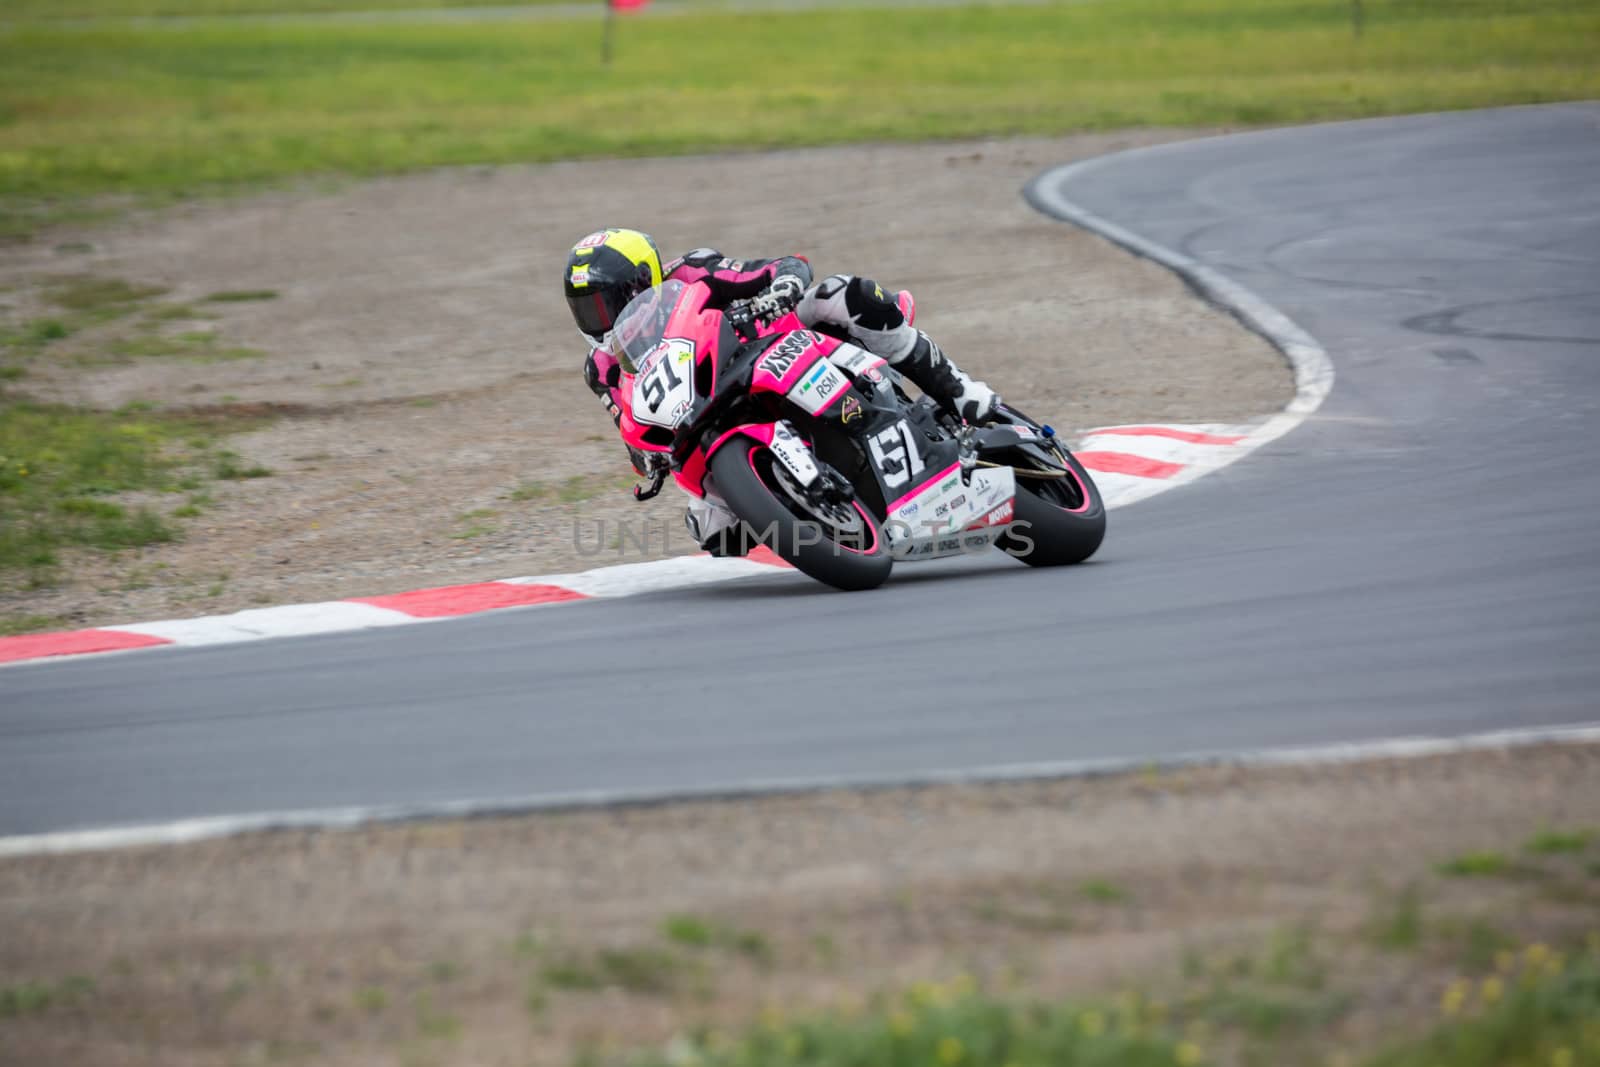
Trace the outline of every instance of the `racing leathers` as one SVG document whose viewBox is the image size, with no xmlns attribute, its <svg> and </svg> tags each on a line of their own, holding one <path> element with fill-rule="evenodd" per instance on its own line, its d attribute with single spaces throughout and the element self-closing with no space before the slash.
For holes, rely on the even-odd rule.
<svg viewBox="0 0 1600 1067">
<path fill-rule="evenodd" d="M 926 334 L 910 325 L 897 302 L 872 280 L 843 274 L 832 275 L 813 285 L 810 264 L 799 255 L 759 260 L 731 260 L 715 250 L 702 247 L 664 265 L 662 278 L 704 283 L 712 292 L 707 307 L 722 308 L 735 301 L 760 297 L 774 308 L 792 308 L 807 327 L 824 326 L 884 359 L 942 406 L 972 423 L 981 422 L 991 414 L 1000 398 L 984 383 L 971 378 L 952 363 Z M 742 554 L 745 547 L 737 533 L 738 518 L 710 491 L 705 498 L 691 497 L 685 520 L 695 541 L 714 554 Z M 620 369 L 608 335 L 592 346 L 584 367 L 585 381 L 617 423 L 621 418 Z M 635 470 L 643 476 L 666 464 L 666 457 L 629 448 Z"/>
</svg>

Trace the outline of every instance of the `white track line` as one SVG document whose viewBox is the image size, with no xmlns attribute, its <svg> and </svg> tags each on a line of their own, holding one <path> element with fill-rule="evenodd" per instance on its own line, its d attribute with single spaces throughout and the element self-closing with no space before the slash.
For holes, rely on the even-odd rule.
<svg viewBox="0 0 1600 1067">
<path fill-rule="evenodd" d="M 1249 432 L 1247 440 L 1226 452 L 1214 466 L 1195 465 L 1156 488 L 1138 495 L 1124 494 L 1117 501 L 1124 505 L 1198 478 L 1288 433 L 1319 408 L 1331 391 L 1336 373 L 1326 351 L 1295 322 L 1248 289 L 1190 257 L 1149 240 L 1099 216 L 1067 198 L 1060 189 L 1068 180 L 1113 161 L 1171 150 L 1175 146 L 1161 145 L 1098 157 L 1053 168 L 1032 181 L 1023 192 L 1029 203 L 1044 213 L 1079 226 L 1178 273 L 1205 299 L 1230 313 L 1281 351 L 1289 362 L 1295 374 L 1296 395 L 1283 411 Z"/>
<path fill-rule="evenodd" d="M 369 825 L 452 818 L 508 817 L 533 813 L 699 801 L 735 800 L 842 789 L 871 790 L 1105 776 L 1149 770 L 1168 771 L 1204 766 L 1249 767 L 1329 765 L 1370 760 L 1402 760 L 1486 750 L 1505 750 L 1541 744 L 1600 744 L 1600 722 L 1570 726 L 1499 731 L 1455 737 L 1403 737 L 1363 742 L 1234 751 L 1202 750 L 1161 758 L 1129 757 L 995 765 L 968 769 L 935 769 L 894 774 L 755 780 L 715 787 L 642 790 L 598 790 L 420 804 L 314 809 L 186 819 L 156 824 L 0 837 L 0 858 L 183 844 L 245 833 L 305 829 L 351 829 Z"/>
</svg>

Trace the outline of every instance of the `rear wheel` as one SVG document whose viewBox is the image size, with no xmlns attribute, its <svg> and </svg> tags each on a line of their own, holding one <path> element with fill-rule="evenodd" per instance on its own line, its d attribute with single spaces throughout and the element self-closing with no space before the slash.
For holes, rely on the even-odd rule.
<svg viewBox="0 0 1600 1067">
<path fill-rule="evenodd" d="M 763 444 L 741 437 L 729 442 L 711 458 L 710 467 L 717 491 L 759 540 L 801 571 L 822 582 L 845 591 L 875 588 L 886 580 L 894 562 L 880 524 L 858 499 L 836 502 L 816 502 Z"/>
<path fill-rule="evenodd" d="M 998 547 L 1031 566 L 1052 566 L 1078 563 L 1088 558 L 1099 548 L 1105 534 L 1106 516 L 1098 489 L 1076 458 L 1063 448 L 1057 456 L 1065 458 L 1066 474 L 1060 477 L 1038 478 L 1018 474 L 1013 532 L 1008 532 L 996 541 Z M 1019 456 L 1018 468 L 1047 470 L 1044 464 Z"/>
</svg>

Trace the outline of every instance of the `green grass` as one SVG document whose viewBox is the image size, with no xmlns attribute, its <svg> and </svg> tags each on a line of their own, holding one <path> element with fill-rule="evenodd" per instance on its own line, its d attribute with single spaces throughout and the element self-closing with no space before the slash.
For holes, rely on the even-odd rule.
<svg viewBox="0 0 1600 1067">
<path fill-rule="evenodd" d="M 1528 852 L 1541 855 L 1550 855 L 1583 852 L 1594 839 L 1595 835 L 1592 831 L 1585 830 L 1565 831 L 1548 829 L 1538 833 L 1525 842 L 1524 849 Z"/>
<path fill-rule="evenodd" d="M 368 986 L 357 990 L 354 995 L 354 1001 L 359 1009 L 370 1014 L 376 1014 L 381 1012 L 387 1007 L 388 1001 L 387 993 L 383 988 L 375 986 Z"/>
<path fill-rule="evenodd" d="M 204 300 L 211 302 L 256 302 L 273 300 L 278 298 L 279 294 L 276 290 L 225 290 L 209 294 Z"/>
<path fill-rule="evenodd" d="M 123 279 L 90 275 L 75 275 L 57 278 L 47 290 L 45 299 L 59 307 L 101 320 L 117 317 L 133 312 L 144 301 L 167 292 L 165 287 L 132 283 Z"/>
<path fill-rule="evenodd" d="M 209 461 L 216 477 L 254 477 L 272 473 L 264 468 L 241 466 L 233 452 L 213 452 L 217 435 L 254 426 L 253 422 L 164 417 L 133 406 L 118 412 L 101 412 L 31 402 L 0 395 L 0 586 L 19 583 L 35 588 L 54 582 L 65 551 L 83 547 L 111 551 L 168 542 L 178 536 L 173 516 L 148 503 L 132 504 L 116 499 L 119 494 L 138 491 L 175 492 L 196 482 L 190 469 Z"/>
<path fill-rule="evenodd" d="M 0 324 L 0 356 L 25 361 L 45 355 L 80 366 L 119 364 L 145 358 L 173 359 L 201 363 L 262 357 L 260 350 L 225 344 L 215 331 L 193 329 L 170 333 L 163 331 L 169 323 L 212 318 L 212 314 L 184 304 L 150 302 L 168 291 L 165 287 L 133 283 L 124 279 L 83 274 L 49 277 L 40 288 L 40 297 L 59 312 L 55 315 L 14 324 Z M 80 335 L 120 320 L 118 327 Z M 26 369 L 15 365 L 18 378 Z M 76 338 L 71 345 L 61 343 Z"/>
<path fill-rule="evenodd" d="M 57 982 L 32 981 L 0 986 L 0 1019 L 29 1015 L 45 1011 L 54 1003 L 77 1001 L 93 992 L 94 984 L 90 979 L 79 976 L 69 976 Z"/>
<path fill-rule="evenodd" d="M 1417 886 L 1408 886 L 1379 902 L 1367 924 L 1365 931 L 1370 941 L 1379 947 L 1391 951 L 1406 951 L 1417 947 L 1422 941 L 1426 928 L 1422 913 L 1421 894 Z"/>
<path fill-rule="evenodd" d="M 109 194 L 168 197 L 316 174 L 370 175 L 441 165 L 655 154 L 812 143 L 1046 133 L 1150 125 L 1278 123 L 1598 96 L 1600 8 L 1588 0 L 1367 0 L 1364 35 L 1353 37 L 1344 0 L 1119 0 L 1043 7 L 812 11 L 801 14 L 703 15 L 629 21 L 619 32 L 619 60 L 609 72 L 598 64 L 598 25 L 591 21 L 429 25 L 230 26 L 212 23 L 181 30 L 121 28 L 63 30 L 29 23 L 0 36 L 0 212 L 25 229 L 39 208 Z M 801 78 L 750 79 L 746 64 L 684 62 L 687 56 L 730 53 L 805 73 Z"/>
<path fill-rule="evenodd" d="M 351 11 L 417 9 L 488 6 L 488 0 L 7 0 L 0 10 L 0 20 L 107 18 L 165 16 L 228 16 L 270 14 L 296 14 Z M 492 0 L 492 6 L 530 6 L 565 2 L 569 0 Z"/>
<path fill-rule="evenodd" d="M 1092 879 L 1083 883 L 1079 888 L 1080 895 L 1087 900 L 1099 903 L 1121 903 L 1126 901 L 1129 895 L 1126 889 L 1115 883 L 1102 879 Z"/>
<path fill-rule="evenodd" d="M 80 411 L 52 406 L 0 400 L 0 578 L 9 571 L 26 573 L 34 585 L 44 582 L 59 562 L 58 550 L 72 545 L 112 549 L 171 541 L 176 531 L 148 506 L 130 509 L 105 498 L 112 493 L 165 487 L 179 462 L 170 451 L 175 428 L 155 419 Z"/>
<path fill-rule="evenodd" d="M 571 991 L 592 991 L 613 987 L 636 993 L 662 994 L 674 991 L 687 979 L 702 974 L 702 967 L 696 963 L 670 951 L 650 946 L 639 946 L 617 949 L 605 949 L 588 956 L 571 954 L 549 960 L 541 969 L 542 980 L 553 988 Z"/>
<path fill-rule="evenodd" d="M 922 984 L 900 997 L 879 999 L 864 1013 L 842 1011 L 790 1019 L 772 1018 L 764 1025 L 731 1037 L 712 1030 L 679 1038 L 669 1054 L 648 1054 L 627 1061 L 635 1067 L 664 1067 L 668 1064 L 696 1063 L 706 1067 L 878 1067 L 1080 1067 L 1191 1067 L 1208 1062 L 1204 1049 L 1161 1026 L 1149 1022 L 1121 1008 L 1091 1004 L 1019 1003 L 975 991 L 963 978 L 944 985 Z"/>
<path fill-rule="evenodd" d="M 1498 877 L 1513 874 L 1516 868 L 1504 854 L 1492 850 L 1466 853 L 1439 864 L 1436 869 L 1441 874 L 1453 877 Z"/>
<path fill-rule="evenodd" d="M 68 275 L 45 278 L 39 296 L 56 309 L 56 314 L 19 323 L 0 322 L 0 354 L 16 358 L 30 358 L 87 329 L 141 312 L 161 312 L 162 308 L 150 309 L 145 302 L 167 291 L 162 287 L 137 285 L 121 279 L 87 275 Z"/>
<path fill-rule="evenodd" d="M 1513 948 L 1514 940 L 1509 934 L 1482 918 L 1443 920 L 1436 924 L 1438 937 L 1456 951 L 1459 965 L 1467 973 L 1480 973 L 1488 971 L 1500 956 Z"/>
<path fill-rule="evenodd" d="M 688 948 L 719 949 L 740 954 L 755 962 L 765 965 L 772 961 L 773 951 L 767 938 L 757 931 L 742 929 L 691 915 L 673 915 L 662 922 L 662 932 L 665 939 Z"/>
<path fill-rule="evenodd" d="M 0 614 L 0 637 L 25 634 L 64 628 L 67 621 L 63 616 L 44 615 L 23 613 Z"/>
<path fill-rule="evenodd" d="M 213 476 L 220 480 L 245 480 L 272 476 L 274 472 L 269 468 L 255 464 L 241 464 L 239 455 L 229 450 L 221 450 L 215 457 L 212 469 Z"/>
<path fill-rule="evenodd" d="M 415 1016 L 418 1033 L 427 1038 L 439 1040 L 449 1040 L 459 1037 L 463 1028 L 459 1019 L 435 1008 L 429 995 L 424 993 L 417 996 Z"/>
<path fill-rule="evenodd" d="M 1482 991 L 1477 994 L 1477 1002 L 1456 1010 L 1464 1015 L 1441 1024 L 1424 1039 L 1406 1043 L 1370 1058 L 1365 1067 L 1493 1067 L 1515 1064 L 1585 1067 L 1600 1062 L 1600 967 L 1592 957 L 1569 969 L 1546 969 L 1544 973 L 1497 985 L 1492 1003 L 1484 1004 Z"/>
<path fill-rule="evenodd" d="M 1303 933 L 1287 932 L 1259 955 L 1245 957 L 1253 984 L 1232 984 L 1165 1002 L 1132 990 L 1109 1002 L 1025 1001 L 979 989 L 969 978 L 916 986 L 901 995 L 875 997 L 868 1005 L 789 1017 L 769 1013 L 761 1023 L 732 1034 L 704 1028 L 678 1036 L 666 1050 L 605 1061 L 650 1067 L 689 1063 L 707 1067 L 1183 1067 L 1211 1064 L 1361 1064 L 1365 1067 L 1588 1067 L 1600 1061 L 1600 969 L 1592 952 L 1571 965 L 1543 945 L 1530 946 L 1510 971 L 1478 981 L 1457 980 L 1445 993 L 1431 1029 L 1362 1058 L 1327 1055 L 1341 1046 L 1328 1028 L 1339 1026 L 1352 999 L 1307 981 L 1309 942 Z"/>
<path fill-rule="evenodd" d="M 261 350 L 224 344 L 215 330 L 185 331 L 170 335 L 150 330 L 134 336 L 118 339 L 110 343 L 103 352 L 79 357 L 83 363 L 120 362 L 145 358 L 173 359 L 197 363 L 207 363 L 258 358 L 266 355 Z"/>
</svg>

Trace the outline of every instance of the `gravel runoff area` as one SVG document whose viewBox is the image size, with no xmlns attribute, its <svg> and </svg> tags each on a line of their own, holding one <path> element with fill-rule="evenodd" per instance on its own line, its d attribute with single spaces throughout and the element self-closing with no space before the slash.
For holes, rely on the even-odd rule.
<svg viewBox="0 0 1600 1067">
<path fill-rule="evenodd" d="M 134 357 L 107 366 L 36 357 L 19 387 L 36 397 L 110 409 L 138 401 L 162 408 L 278 416 L 270 427 L 234 438 L 230 446 L 275 476 L 210 485 L 215 503 L 184 525 L 183 541 L 115 555 L 73 557 L 58 588 L 0 592 L 0 612 L 55 617 L 67 627 L 145 621 L 590 567 L 645 558 L 609 550 L 618 521 L 659 523 L 655 556 L 692 552 L 673 492 L 641 508 L 625 494 L 632 481 L 621 446 L 578 375 L 583 351 L 556 283 L 569 246 L 603 224 L 648 228 L 669 254 L 708 244 L 741 258 L 800 251 L 822 272 L 856 271 L 918 295 L 920 321 L 955 358 L 1029 412 L 1069 429 L 1134 421 L 1240 421 L 1278 411 L 1292 395 L 1291 373 L 1274 349 L 1195 297 L 1170 273 L 1026 207 L 1019 188 L 1050 164 L 1213 131 L 1138 131 L 1035 140 L 811 149 L 757 154 L 444 171 L 236 200 L 196 202 L 131 221 L 0 249 L 0 316 L 20 321 L 49 312 L 41 297 L 52 277 L 88 275 L 169 288 L 162 301 L 201 303 L 225 344 L 262 350 L 263 357 L 206 362 Z M 276 299 L 204 304 L 217 290 L 271 291 Z M 574 547 L 579 519 L 585 545 L 609 549 L 585 556 Z"/>
<path fill-rule="evenodd" d="M 0 975 L 6 990 L 55 990 L 49 1001 L 17 995 L 0 1024 L 0 1064 L 206 1065 L 281 1062 L 310 1065 L 563 1063 L 584 1049 L 626 1049 L 704 1025 L 736 1029 L 774 1010 L 790 1014 L 860 1003 L 877 992 L 966 973 L 982 987 L 1032 996 L 1113 994 L 1134 988 L 1181 1001 L 1185 974 L 1224 979 L 1267 942 L 1284 970 L 1287 946 L 1303 945 L 1295 970 L 1316 972 L 1299 994 L 1319 1023 L 1317 1056 L 1272 1061 L 1324 1063 L 1326 1052 L 1425 1029 L 1437 1017 L 1441 993 L 1465 966 L 1490 966 L 1488 950 L 1600 941 L 1600 745 L 1567 744 L 1389 761 L 1244 770 L 1216 767 L 1071 780 L 782 796 L 329 831 L 255 834 L 185 846 L 0 860 Z"/>
</svg>

